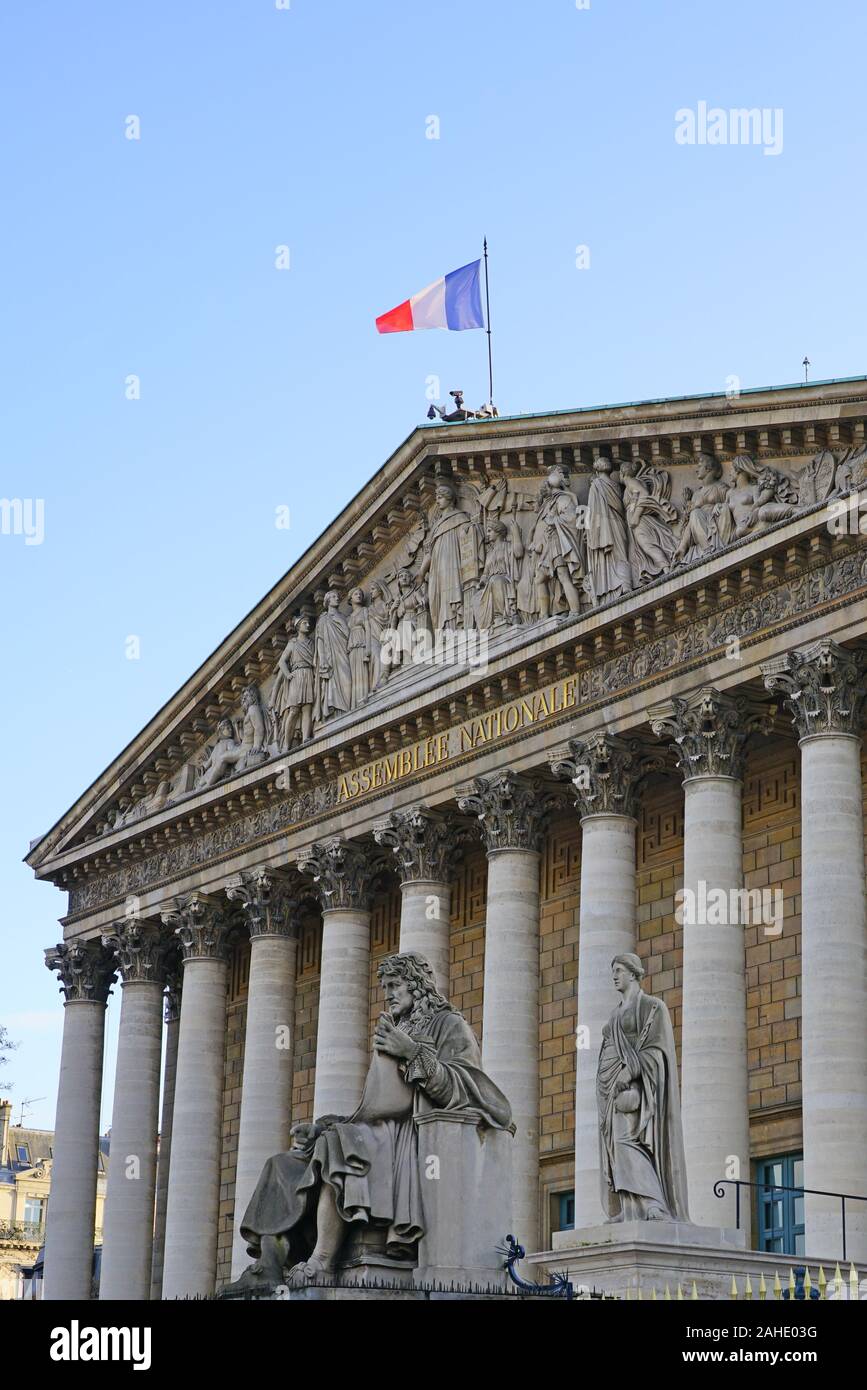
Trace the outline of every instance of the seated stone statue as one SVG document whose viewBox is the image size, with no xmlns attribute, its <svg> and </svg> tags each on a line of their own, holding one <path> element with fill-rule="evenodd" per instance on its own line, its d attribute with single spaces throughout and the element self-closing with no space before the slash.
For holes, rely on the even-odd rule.
<svg viewBox="0 0 867 1390">
<path fill-rule="evenodd" d="M 373 1056 L 360 1103 L 351 1117 L 325 1116 L 311 1124 L 293 1126 L 291 1150 L 268 1159 L 239 1228 L 255 1261 L 224 1293 L 266 1289 L 285 1282 L 297 1287 L 334 1274 L 347 1234 L 359 1224 L 384 1228 L 386 1254 L 395 1259 L 413 1259 L 425 1228 L 416 1115 L 436 1110 L 472 1113 L 493 1129 L 510 1128 L 510 1103 L 482 1070 L 479 1043 L 463 1016 L 438 992 L 431 966 L 421 955 L 406 953 L 385 958 L 377 968 L 387 1007 L 376 1025 Z"/>
</svg>

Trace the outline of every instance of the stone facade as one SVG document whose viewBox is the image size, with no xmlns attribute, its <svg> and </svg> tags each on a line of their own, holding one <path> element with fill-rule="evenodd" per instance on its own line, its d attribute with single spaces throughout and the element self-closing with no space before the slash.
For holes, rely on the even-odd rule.
<svg viewBox="0 0 867 1390">
<path fill-rule="evenodd" d="M 578 1226 L 602 1220 L 594 1185 L 593 1069 L 579 1034 L 612 1010 L 607 960 L 626 949 L 642 958 L 645 989 L 667 1004 L 683 1073 L 686 1141 L 703 1225 L 712 1226 L 716 1207 L 709 1183 L 771 1156 L 804 1153 L 810 1187 L 867 1191 L 858 1145 L 867 1138 L 867 1056 L 855 1023 L 867 1001 L 864 978 L 864 753 L 860 747 L 867 626 L 867 545 L 857 523 L 866 470 L 867 381 L 855 381 L 511 420 L 473 421 L 419 428 L 159 718 L 31 851 L 27 862 L 70 894 L 63 951 L 50 954 L 68 998 L 65 1049 L 93 1108 L 104 980 L 119 970 L 151 1027 L 153 981 L 182 971 L 177 1105 L 168 1181 L 165 1296 L 207 1291 L 237 1270 L 237 1175 L 290 1117 L 244 1114 L 245 1039 L 273 1026 L 251 954 L 292 964 L 285 1011 L 286 1082 L 293 1122 L 315 1118 L 317 1083 L 348 1104 L 379 1013 L 377 961 L 420 940 L 482 1045 L 485 1068 L 508 1088 L 518 1124 L 512 1202 L 529 1250 L 546 1251 L 560 1223 L 558 1197 L 574 1191 Z M 213 1173 L 186 1202 L 180 1171 L 195 1132 L 194 1098 L 221 1135 Z M 58 1226 L 47 1247 L 49 1297 L 78 1286 L 82 1253 Z M 716 935 L 703 898 L 697 927 L 678 909 L 683 888 L 727 892 L 737 915 Z M 807 1204 L 807 1253 L 830 1259 L 838 1243 L 832 1215 L 818 1198 Z M 842 1068 L 855 1096 L 841 1136 L 834 1127 L 840 1091 L 822 1092 L 817 1062 Z M 701 996 L 725 980 L 724 1041 L 709 1030 Z M 291 921 L 262 916 L 265 878 L 293 905 Z M 851 1214 L 848 1253 L 867 1259 L 867 1218 Z M 706 1086 L 717 1046 L 725 1098 L 715 1117 Z M 832 904 L 833 963 L 823 961 L 822 904 Z M 820 812 L 826 778 L 842 790 L 840 814 Z M 196 1049 L 216 1035 L 225 1043 L 219 1065 L 206 1065 Z M 839 909 L 831 893 L 836 845 L 843 860 Z M 838 1009 L 840 1037 L 825 1036 L 826 1010 Z M 811 967 L 802 992 L 802 918 Z M 138 1221 L 117 1197 L 119 1231 Z M 141 941 L 153 944 L 152 962 L 142 976 Z M 102 1297 L 125 1297 L 119 1272 Z M 391 631 L 405 644 L 383 656 Z M 132 1126 L 148 1109 L 125 1106 Z M 717 1225 L 734 1224 L 724 1199 Z M 802 895 L 802 844 L 810 867 Z"/>
</svg>

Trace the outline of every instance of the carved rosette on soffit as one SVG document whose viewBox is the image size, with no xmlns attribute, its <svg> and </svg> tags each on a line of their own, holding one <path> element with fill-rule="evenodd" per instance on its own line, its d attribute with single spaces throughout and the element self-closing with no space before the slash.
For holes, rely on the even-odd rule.
<svg viewBox="0 0 867 1390">
<path fill-rule="evenodd" d="M 459 792 L 457 800 L 460 811 L 476 816 L 488 852 L 518 849 L 540 851 L 550 815 L 563 804 L 563 798 L 556 789 L 551 789 L 542 779 L 524 776 L 510 771 L 501 771 L 492 775 L 480 777 Z"/>
<path fill-rule="evenodd" d="M 638 793 L 643 780 L 652 773 L 664 769 L 666 757 L 657 750 L 650 749 L 640 738 L 629 739 L 600 732 L 583 739 L 573 739 L 562 749 L 550 756 L 551 771 L 557 776 L 570 779 L 576 792 L 575 804 L 581 816 L 609 814 L 636 818 Z"/>
<path fill-rule="evenodd" d="M 210 895 L 195 892 L 178 900 L 174 906 L 161 914 L 163 923 L 173 930 L 180 946 L 183 964 L 195 959 L 208 959 L 219 960 L 226 958 L 233 929 L 231 915 L 223 901 Z"/>
<path fill-rule="evenodd" d="M 389 817 L 374 827 L 374 837 L 377 844 L 393 852 L 396 870 L 402 883 L 415 881 L 448 882 L 457 866 L 463 848 L 472 837 L 471 828 L 426 807 L 416 806 L 392 813 Z"/>
<path fill-rule="evenodd" d="M 172 940 L 157 922 L 124 919 L 117 923 L 113 929 L 102 933 L 102 945 L 113 954 L 124 985 L 128 983 L 163 983 L 165 978 L 166 958 L 171 952 Z"/>
<path fill-rule="evenodd" d="M 279 871 L 258 868 L 250 872 L 243 872 L 228 880 L 225 886 L 225 893 L 230 902 L 239 902 L 251 937 L 272 936 L 296 938 L 298 934 L 298 914 L 301 903 L 298 889 L 291 876 Z"/>
<path fill-rule="evenodd" d="M 781 693 L 801 740 L 820 734 L 846 734 L 860 738 L 864 711 L 865 691 L 864 678 L 867 653 L 846 649 L 830 639 L 822 639 L 761 665 L 766 690 Z"/>
<path fill-rule="evenodd" d="M 45 963 L 48 969 L 57 972 L 60 980 L 60 989 L 65 998 L 65 1003 L 78 1002 L 90 1002 L 106 1004 L 116 973 L 117 967 L 112 953 L 106 950 L 100 941 L 90 940 L 83 942 L 60 943 L 45 950 Z"/>
<path fill-rule="evenodd" d="M 684 780 L 697 776 L 727 777 L 742 780 L 747 740 L 752 733 L 771 733 L 776 706 L 763 706 L 744 695 L 731 696 L 707 685 L 686 697 L 677 697 L 648 709 L 648 717 L 654 735 L 669 739 Z"/>
<path fill-rule="evenodd" d="M 338 910 L 366 910 L 370 907 L 377 880 L 388 866 L 384 855 L 371 852 L 367 847 L 336 836 L 313 844 L 295 863 L 299 871 L 311 877 L 323 911 Z"/>
</svg>

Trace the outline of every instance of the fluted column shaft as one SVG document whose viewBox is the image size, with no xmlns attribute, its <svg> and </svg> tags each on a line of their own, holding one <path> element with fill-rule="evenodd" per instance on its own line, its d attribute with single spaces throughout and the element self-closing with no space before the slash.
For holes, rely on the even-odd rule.
<svg viewBox="0 0 867 1390">
<path fill-rule="evenodd" d="M 489 850 L 485 942 L 482 1047 L 483 1068 L 509 1099 L 516 1131 L 512 1162 L 513 1216 L 516 1237 L 528 1252 L 539 1248 L 539 886 L 540 854 L 536 849 L 506 848 Z"/>
<path fill-rule="evenodd" d="M 275 889 L 273 876 L 262 873 L 229 889 L 229 897 L 237 896 L 243 901 L 251 933 L 251 953 L 247 1005 L 244 1058 L 235 1185 L 235 1203 L 232 1272 L 236 1278 L 251 1261 L 239 1227 L 266 1160 L 289 1147 L 294 1054 L 297 939 L 295 931 L 294 901 Z"/>
<path fill-rule="evenodd" d="M 360 1100 L 369 1064 L 370 912 L 363 908 L 340 908 L 324 910 L 313 1112 L 316 1118 L 328 1114 L 350 1115 Z"/>
<path fill-rule="evenodd" d="M 107 997 L 112 970 L 109 954 L 96 942 L 77 946 L 61 945 L 45 953 L 47 966 L 59 972 L 66 999 L 54 1141 L 54 1156 L 45 1248 L 44 1299 L 79 1301 L 91 1299 L 105 1017 Z"/>
<path fill-rule="evenodd" d="M 483 1067 L 509 1100 L 516 1132 L 512 1152 L 512 1218 L 515 1236 L 530 1254 L 540 1247 L 539 1120 L 539 970 L 540 848 L 553 798 L 539 781 L 504 772 L 478 779 L 458 800 L 460 809 L 477 815 L 488 855 L 482 1042 Z"/>
<path fill-rule="evenodd" d="M 158 1152 L 151 1289 L 151 1300 L 159 1300 L 162 1295 L 168 1189 L 171 1154 L 171 1141 L 178 1052 L 180 1008 L 180 975 L 170 980 L 165 1007 L 165 1054 L 163 1068 L 163 1093 Z"/>
<path fill-rule="evenodd" d="M 844 734 L 817 734 L 801 741 L 802 893 L 802 1072 L 805 1187 L 867 1195 L 867 984 L 865 922 L 864 843 L 860 739 Z M 806 1252 L 824 1258 L 842 1255 L 840 1205 L 834 1199 L 808 1196 L 805 1200 Z M 867 1261 L 867 1203 L 849 1203 L 847 1211 L 847 1259 Z"/>
<path fill-rule="evenodd" d="M 181 922 L 176 927 L 183 950 L 183 985 L 168 1192 L 162 1298 L 167 1299 L 213 1294 L 215 1282 L 221 1157 L 225 1040 L 227 1021 L 227 971 L 225 929 L 217 906 L 198 897 L 177 912 Z"/>
<path fill-rule="evenodd" d="M 863 794 L 860 760 L 865 693 L 865 658 L 825 638 L 762 667 L 767 688 L 784 693 L 800 738 L 801 758 L 802 1107 L 805 1187 L 867 1195 L 867 911 L 865 905 Z M 805 1254 L 824 1260 L 842 1257 L 840 1201 L 833 1197 L 805 1197 Z M 867 1262 L 867 1203 L 848 1203 L 846 1258 Z"/>
<path fill-rule="evenodd" d="M 162 985 L 157 981 L 138 980 L 123 983 L 111 1137 L 111 1156 L 107 1181 L 100 1288 L 101 1300 L 147 1300 L 150 1295 L 162 1033 Z"/>
<path fill-rule="evenodd" d="M 581 817 L 582 841 L 580 882 L 575 1125 L 575 1226 L 595 1226 L 608 1217 L 602 1206 L 596 1076 L 602 1031 L 617 1001 L 612 984 L 611 960 L 619 954 L 636 952 L 636 819 L 632 816 L 602 811 Z"/>
<path fill-rule="evenodd" d="M 451 879 L 460 848 L 466 838 L 466 831 L 442 814 L 420 806 L 393 813 L 373 831 L 378 844 L 392 848 L 401 884 L 400 952 L 415 952 L 427 959 L 433 970 L 439 990 L 448 997 L 450 977 L 450 935 Z"/>
<path fill-rule="evenodd" d="M 735 1227 L 737 1204 L 735 1187 L 726 1187 L 723 1199 L 716 1198 L 713 1187 L 722 1178 L 750 1179 L 745 947 L 742 914 L 743 863 L 742 818 L 742 775 L 747 734 L 762 726 L 762 712 L 744 700 L 705 686 L 686 699 L 679 698 L 651 712 L 653 731 L 670 736 L 684 777 L 684 879 L 680 914 L 683 930 L 681 1086 L 683 1135 L 692 1220 L 701 1225 Z M 741 1228 L 749 1232 L 749 1202 L 740 1201 Z"/>
<path fill-rule="evenodd" d="M 314 844 L 297 863 L 300 871 L 312 879 L 323 908 L 323 923 L 314 1097 L 314 1119 L 327 1114 L 350 1115 L 360 1100 L 369 1064 L 370 916 L 373 862 L 368 852 L 360 846 L 335 837 Z"/>
<path fill-rule="evenodd" d="M 596 1079 L 603 1029 L 618 1003 L 612 979 L 612 961 L 618 955 L 635 953 L 637 933 L 636 872 L 636 793 L 642 778 L 661 762 L 635 739 L 626 739 L 600 732 L 570 742 L 551 756 L 552 770 L 559 776 L 568 776 L 574 785 L 582 832 L 578 959 L 575 1144 L 575 1227 L 596 1226 L 606 1219 L 601 1171 Z"/>
<path fill-rule="evenodd" d="M 743 883 L 742 782 L 735 778 L 700 776 L 685 781 L 684 882 L 685 901 L 683 927 L 682 1022 L 682 1119 L 692 1219 L 699 1225 L 736 1226 L 736 1189 L 728 1188 L 722 1201 L 714 1196 L 714 1183 L 732 1174 L 748 1180 L 750 1171 L 744 928 L 737 905 Z M 707 922 L 699 906 L 714 890 L 727 894 L 731 906 L 724 921 Z M 741 1227 L 749 1230 L 749 1204 L 741 1201 Z"/>
</svg>

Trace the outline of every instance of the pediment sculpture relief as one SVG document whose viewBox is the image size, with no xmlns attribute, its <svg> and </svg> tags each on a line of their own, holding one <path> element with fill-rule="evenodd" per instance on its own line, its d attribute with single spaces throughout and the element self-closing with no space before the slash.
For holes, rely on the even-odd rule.
<svg viewBox="0 0 867 1390">
<path fill-rule="evenodd" d="M 370 706 L 417 665 L 460 660 L 462 634 L 486 641 L 550 618 L 566 620 L 619 598 L 818 504 L 855 492 L 865 484 L 866 446 L 838 454 L 823 449 L 798 472 L 788 472 L 743 452 L 726 465 L 709 453 L 699 453 L 693 469 L 660 467 L 643 460 L 595 459 L 592 473 L 574 476 L 565 462 L 553 466 L 542 480 L 491 470 L 472 480 L 441 476 L 434 483 L 434 503 L 416 522 L 381 570 L 344 594 L 334 588 L 304 601 L 271 676 L 243 690 L 239 710 L 222 716 L 202 748 L 170 778 L 161 780 L 146 797 L 110 808 L 101 833 L 117 831 L 186 798 L 310 742 L 324 725 Z"/>
</svg>

